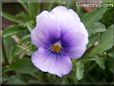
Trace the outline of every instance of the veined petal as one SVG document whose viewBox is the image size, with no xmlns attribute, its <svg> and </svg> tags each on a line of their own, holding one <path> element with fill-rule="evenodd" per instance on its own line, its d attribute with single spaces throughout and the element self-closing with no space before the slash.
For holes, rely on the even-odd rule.
<svg viewBox="0 0 114 86">
<path fill-rule="evenodd" d="M 56 22 L 56 18 L 47 11 L 43 11 L 40 15 L 37 16 L 37 28 L 40 32 L 44 33 L 42 34 L 46 36 L 45 37 L 55 36 L 56 37 L 60 37 L 60 30 L 57 20 Z"/>
<path fill-rule="evenodd" d="M 39 48 L 39 50 L 35 52 L 32 56 L 32 61 L 35 66 L 42 71 L 51 73 L 52 74 L 58 75 L 59 77 L 63 77 L 62 76 L 67 74 L 71 71 L 72 67 L 72 64 L 70 58 L 67 56 L 61 57 L 57 57 L 53 55 L 48 55 L 48 54 L 44 48 Z"/>
<path fill-rule="evenodd" d="M 64 45 L 65 44 L 66 45 L 65 50 L 71 58 L 76 58 L 76 59 L 81 57 L 84 53 L 86 49 L 86 46 L 88 42 L 88 34 L 83 24 L 80 22 L 78 27 L 76 29 L 72 29 L 65 32 L 67 33 L 64 33 L 62 38 L 63 44 Z M 77 30 L 78 29 L 80 30 Z"/>
<path fill-rule="evenodd" d="M 77 23 L 80 22 L 80 19 L 76 12 L 75 12 L 71 9 L 66 9 L 68 8 L 61 6 L 59 6 L 55 8 L 50 12 L 53 16 L 55 16 L 57 22 L 58 22 L 61 29 L 61 30 L 68 29 L 65 27 L 69 27 L 69 25 L 71 25 L 70 28 L 72 25 L 70 24 L 73 24 L 74 27 L 74 22 L 76 26 L 75 27 L 79 24 Z M 71 29 L 72 29 L 72 28 L 71 27 Z"/>
<path fill-rule="evenodd" d="M 60 27 L 59 29 L 58 24 L 53 16 L 47 11 L 43 11 L 40 15 L 37 16 L 37 22 L 36 26 L 32 32 L 31 33 L 31 39 L 33 44 L 34 44 L 38 47 L 42 46 L 46 46 L 48 42 L 49 42 L 51 38 L 56 38 L 56 39 L 60 37 Z"/>
<path fill-rule="evenodd" d="M 75 20 L 76 18 L 76 21 L 80 21 L 80 19 L 76 12 L 75 12 L 71 9 L 67 9 L 66 7 L 62 6 L 58 6 L 56 7 L 50 12 L 56 15 L 57 19 L 61 19 L 59 20 L 65 19 L 63 20 L 67 19 L 65 20 L 72 20 L 70 19 Z M 63 15 L 64 15 L 64 16 L 63 17 Z"/>
<path fill-rule="evenodd" d="M 85 46 L 82 46 L 78 47 L 74 47 L 70 48 L 68 55 L 70 56 L 70 58 L 74 59 L 78 59 L 79 58 L 83 55 L 87 48 Z"/>
<path fill-rule="evenodd" d="M 36 47 L 43 46 L 45 47 L 48 41 L 48 40 L 43 33 L 44 32 L 38 31 L 38 29 L 36 27 L 32 30 L 31 35 L 31 40 L 32 42 Z"/>
</svg>

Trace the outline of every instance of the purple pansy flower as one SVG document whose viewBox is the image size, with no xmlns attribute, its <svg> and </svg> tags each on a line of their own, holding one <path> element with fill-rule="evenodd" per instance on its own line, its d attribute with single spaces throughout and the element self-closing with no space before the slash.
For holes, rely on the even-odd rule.
<svg viewBox="0 0 114 86">
<path fill-rule="evenodd" d="M 77 59 L 81 57 L 85 51 L 86 50 L 86 46 L 88 42 L 88 34 L 83 24 L 80 20 L 79 16 L 71 9 L 66 9 L 68 8 L 61 6 L 57 6 L 59 7 L 55 7 L 52 11 L 48 12 L 49 11 L 44 11 L 37 16 L 36 23 L 37 21 L 36 27 L 32 30 L 31 34 L 31 38 L 32 42 L 35 46 L 39 48 L 32 56 L 32 63 L 39 69 L 44 72 L 48 72 L 52 74 L 59 75 L 57 76 L 61 77 L 64 75 L 69 73 L 72 69 L 72 64 L 71 59 Z"/>
</svg>

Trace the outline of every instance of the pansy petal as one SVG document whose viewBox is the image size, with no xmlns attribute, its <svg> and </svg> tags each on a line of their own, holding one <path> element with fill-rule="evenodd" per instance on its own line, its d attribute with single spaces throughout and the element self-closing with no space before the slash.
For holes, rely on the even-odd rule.
<svg viewBox="0 0 114 86">
<path fill-rule="evenodd" d="M 59 28 L 57 23 L 54 17 L 47 11 L 43 11 L 40 15 L 37 16 L 37 22 L 36 26 L 32 32 L 31 33 L 31 37 L 33 45 L 34 43 L 37 47 L 44 46 L 45 47 L 47 45 L 51 38 L 53 39 L 54 38 L 59 38 L 60 36 L 60 28 Z"/>
<path fill-rule="evenodd" d="M 87 48 L 85 46 L 81 46 L 79 47 L 74 47 L 70 48 L 70 50 L 68 54 L 72 59 L 77 59 L 81 57 L 83 55 Z"/>
<path fill-rule="evenodd" d="M 75 24 L 74 23 L 76 24 L 75 28 L 77 26 L 79 21 L 80 21 L 80 19 L 76 12 L 75 13 L 72 9 L 68 9 L 62 6 L 59 6 L 55 8 L 49 13 L 53 14 L 53 16 L 55 16 L 57 22 L 58 22 L 61 29 L 61 30 L 66 29 L 68 29 L 64 27 L 69 27 L 70 24 Z M 63 15 L 64 15 L 64 16 L 63 17 Z M 71 25 L 71 26 L 72 26 L 73 25 Z"/>
<path fill-rule="evenodd" d="M 71 58 L 80 58 L 82 56 L 86 49 L 86 46 L 88 42 L 88 34 L 86 30 L 85 29 L 85 28 L 81 22 L 79 27 L 77 27 L 81 30 L 78 32 L 74 29 L 69 30 L 65 33 L 64 34 L 62 38 L 63 42 L 63 44 L 66 44 L 65 47 L 66 45 L 65 50 L 68 54 L 69 54 Z"/>
<path fill-rule="evenodd" d="M 56 20 L 56 18 L 47 11 L 43 11 L 40 15 L 37 16 L 37 27 L 38 31 L 42 33 L 43 36 L 44 34 L 46 38 L 47 38 L 51 36 L 60 37 L 60 29 Z"/>
<path fill-rule="evenodd" d="M 48 39 L 44 36 L 46 35 L 42 35 L 43 33 L 39 31 L 38 30 L 36 27 L 31 31 L 31 40 L 32 42 L 36 47 L 43 46 L 45 47 L 48 41 Z"/>
<path fill-rule="evenodd" d="M 78 14 L 71 9 L 68 9 L 62 6 L 59 6 L 55 8 L 50 12 L 55 15 L 56 19 L 56 20 L 59 24 L 59 26 L 61 29 L 61 35 L 65 35 L 63 34 L 71 32 L 70 35 L 73 31 L 74 34 L 73 35 L 75 36 L 77 31 L 79 34 L 80 32 L 83 33 L 87 38 L 88 36 L 88 34 L 82 22 L 81 22 L 79 17 Z"/>
<path fill-rule="evenodd" d="M 76 18 L 76 21 L 80 21 L 80 19 L 76 12 L 75 12 L 71 9 L 66 9 L 68 8 L 62 6 L 58 6 L 56 7 L 50 12 L 56 15 L 57 19 L 63 20 L 61 19 L 68 20 L 66 19 L 70 20 L 72 19 L 75 20 Z M 63 15 L 64 15 L 64 16 L 63 17 Z M 70 18 L 69 19 L 69 17 L 70 17 Z"/>
<path fill-rule="evenodd" d="M 63 41 L 66 42 L 67 45 L 65 45 L 65 50 L 68 55 L 72 58 L 80 58 L 82 56 L 86 49 L 86 44 L 87 46 L 88 41 L 83 34 L 82 36 L 81 33 L 76 33 L 80 35 L 78 37 L 78 35 L 75 37 L 70 35 L 67 37 L 66 35 L 65 38 Z M 81 36 L 82 39 L 80 39 Z M 64 42 L 63 44 L 65 44 Z"/>
<path fill-rule="evenodd" d="M 67 74 L 71 71 L 72 67 L 72 64 L 70 58 L 68 56 L 60 57 L 57 58 L 56 56 L 52 55 L 48 55 L 45 49 L 43 48 L 39 48 L 39 50 L 35 52 L 32 56 L 32 61 L 35 66 L 42 71 L 51 73 L 52 74 L 58 75 L 59 77 L 63 77 L 62 76 Z"/>
</svg>

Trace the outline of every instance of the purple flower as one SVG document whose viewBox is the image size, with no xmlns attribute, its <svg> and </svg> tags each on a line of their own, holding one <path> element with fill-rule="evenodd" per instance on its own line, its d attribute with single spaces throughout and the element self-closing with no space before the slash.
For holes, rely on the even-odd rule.
<svg viewBox="0 0 114 86">
<path fill-rule="evenodd" d="M 44 72 L 48 72 L 52 74 L 59 75 L 57 76 L 61 77 L 64 75 L 69 73 L 72 69 L 72 64 L 71 59 L 77 59 L 81 57 L 85 51 L 86 50 L 86 46 L 88 42 L 88 34 L 83 24 L 80 20 L 79 16 L 71 9 L 68 9 L 62 6 L 58 6 L 51 11 L 50 12 L 46 11 L 44 11 L 38 15 L 36 20 L 37 22 L 36 27 L 32 30 L 31 34 L 31 38 L 32 42 L 35 46 L 39 48 L 32 56 L 32 63 L 39 69 Z"/>
</svg>

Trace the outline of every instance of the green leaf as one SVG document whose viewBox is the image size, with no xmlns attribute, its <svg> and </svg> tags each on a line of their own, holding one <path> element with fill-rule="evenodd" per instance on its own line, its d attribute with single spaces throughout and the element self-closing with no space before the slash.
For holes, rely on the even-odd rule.
<svg viewBox="0 0 114 86">
<path fill-rule="evenodd" d="M 12 25 L 6 28 L 5 29 L 3 32 L 3 38 L 5 38 L 16 34 L 25 30 L 26 29 L 16 25 Z"/>
<path fill-rule="evenodd" d="M 113 31 L 114 25 L 111 25 L 106 31 L 101 34 L 99 40 L 97 41 L 97 45 L 91 48 L 93 49 L 89 50 L 89 52 L 84 56 L 87 57 L 92 57 L 96 55 L 100 54 L 109 49 L 113 46 Z"/>
<path fill-rule="evenodd" d="M 73 4 L 73 0 L 66 0 L 66 4 L 67 8 L 71 8 L 72 4 Z"/>
<path fill-rule="evenodd" d="M 24 58 L 22 59 L 16 59 L 16 61 L 15 61 L 10 65 L 11 69 L 15 70 L 16 72 L 23 73 L 27 74 L 34 75 L 34 74 L 36 71 L 36 70 L 33 65 L 30 59 Z"/>
<path fill-rule="evenodd" d="M 99 42 L 99 45 L 96 49 L 100 51 L 98 52 L 99 54 L 106 50 L 111 48 L 113 45 L 113 33 L 114 25 L 111 25 L 107 30 L 107 32 L 106 30 L 103 34 L 102 32 Z"/>
<path fill-rule="evenodd" d="M 92 45 L 93 47 L 93 45 L 99 38 L 99 34 L 95 34 L 89 37 L 89 44 L 88 42 L 87 48 L 90 48 Z"/>
<path fill-rule="evenodd" d="M 114 72 L 114 58 L 107 58 L 107 69 L 109 69 L 113 74 Z"/>
<path fill-rule="evenodd" d="M 110 57 L 114 58 L 114 48 L 113 46 L 112 48 L 108 54 Z M 112 45 L 114 46 L 114 44 Z"/>
<path fill-rule="evenodd" d="M 10 76 L 8 79 L 8 82 L 7 83 L 11 85 L 18 85 L 16 84 L 21 85 L 19 84 L 23 85 L 22 84 L 24 85 L 26 83 L 17 76 L 13 75 L 14 76 Z"/>
<path fill-rule="evenodd" d="M 98 57 L 97 55 L 96 60 L 96 62 L 99 66 L 100 67 L 103 69 L 105 69 L 105 58 L 103 57 Z"/>
<path fill-rule="evenodd" d="M 29 11 L 26 0 L 18 0 L 18 1 L 23 7 L 26 11 L 27 12 L 29 13 Z"/>
<path fill-rule="evenodd" d="M 8 13 L 4 12 L 2 12 L 2 16 L 8 20 L 13 22 L 20 23 L 22 22 L 20 21 L 14 16 Z"/>
<path fill-rule="evenodd" d="M 34 27 L 33 24 L 34 26 L 34 22 L 33 21 L 29 21 L 24 24 L 27 28 L 29 31 L 30 33 Z"/>
<path fill-rule="evenodd" d="M 84 64 L 81 62 L 77 62 L 76 65 L 76 77 L 79 81 L 80 80 L 83 78 L 84 74 Z"/>
<path fill-rule="evenodd" d="M 16 46 L 13 56 L 14 55 L 16 58 L 18 55 L 18 58 L 24 58 L 25 55 L 28 56 L 26 55 L 31 56 L 32 54 L 36 49 L 36 47 L 31 45 L 31 43 L 27 41 L 25 42 L 20 42 L 22 43 Z"/>
<path fill-rule="evenodd" d="M 51 3 L 48 3 L 48 10 L 51 11 L 54 7 L 54 5 L 55 1 L 53 1 L 55 0 L 51 1 Z"/>
<path fill-rule="evenodd" d="M 2 44 L 3 51 L 4 61 L 8 64 L 10 64 L 12 60 L 12 55 L 14 51 L 15 47 L 16 44 L 12 38 L 8 37 L 9 38 L 3 38 L 3 42 L 2 40 L 3 44 L 2 42 L 3 46 Z"/>
<path fill-rule="evenodd" d="M 39 3 L 35 3 L 37 2 L 37 0 L 35 0 L 36 2 L 32 2 L 28 1 L 27 3 L 29 11 L 30 16 L 31 16 L 34 20 L 40 11 L 40 7 Z"/>
<path fill-rule="evenodd" d="M 41 80 L 35 80 L 29 79 L 27 83 L 28 84 L 32 84 L 36 85 L 41 84 Z M 42 81 L 42 83 L 43 83 L 43 82 Z"/>
<path fill-rule="evenodd" d="M 7 81 L 9 77 L 3 76 L 2 77 L 2 81 L 0 83 L 6 82 Z"/>
<path fill-rule="evenodd" d="M 99 22 L 96 22 L 93 27 L 94 28 L 90 29 L 90 34 L 88 35 L 92 35 L 95 34 L 99 32 L 103 32 L 107 30 L 106 29 L 105 25 Z"/>
<path fill-rule="evenodd" d="M 23 12 L 23 11 L 15 15 L 15 18 L 21 21 L 21 23 L 19 24 L 24 23 L 30 21 L 30 19 L 29 15 L 25 12 Z"/>
<path fill-rule="evenodd" d="M 98 9 L 93 10 L 93 12 L 85 14 L 86 15 L 83 15 L 81 19 L 83 20 L 81 21 L 85 24 L 87 31 L 88 29 L 89 34 L 90 36 L 90 34 L 92 30 L 91 30 L 94 24 L 100 20 L 107 9 L 108 8 L 102 7 L 100 8 L 96 8 Z M 94 33 L 94 30 L 93 31 Z"/>
<path fill-rule="evenodd" d="M 20 43 L 30 42 L 31 41 L 30 38 L 30 34 L 28 34 L 24 36 L 20 41 Z"/>
<path fill-rule="evenodd" d="M 103 0 L 103 3 L 114 3 L 114 0 Z"/>
<path fill-rule="evenodd" d="M 30 18 L 35 19 L 37 14 L 40 12 L 40 6 L 37 0 L 34 0 L 34 2 L 23 0 L 18 0 L 19 2 L 23 7 L 29 15 Z"/>
<path fill-rule="evenodd" d="M 81 18 L 85 13 L 81 7 L 77 4 L 76 7 L 76 11 L 80 17 Z"/>
</svg>

